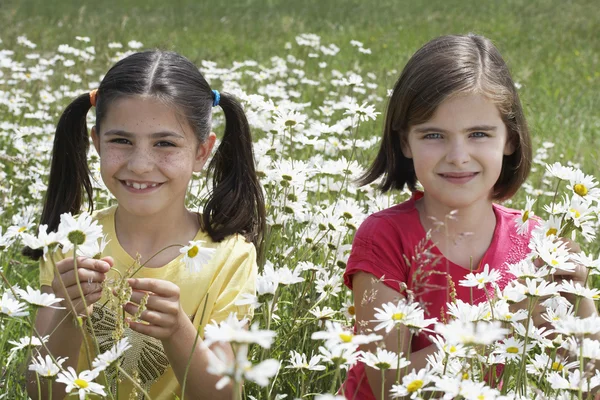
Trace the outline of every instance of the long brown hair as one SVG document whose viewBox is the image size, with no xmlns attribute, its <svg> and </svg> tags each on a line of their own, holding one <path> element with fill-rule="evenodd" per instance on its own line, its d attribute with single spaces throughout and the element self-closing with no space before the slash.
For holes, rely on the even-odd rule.
<svg viewBox="0 0 600 400">
<path fill-rule="evenodd" d="M 225 115 L 225 130 L 219 146 L 208 168 L 211 191 L 204 205 L 202 226 L 214 241 L 219 241 L 232 234 L 241 233 L 260 249 L 265 223 L 265 208 L 263 194 L 255 169 L 251 135 L 247 119 L 241 106 L 234 97 L 226 93 L 220 93 L 220 105 Z M 106 74 L 97 90 L 96 113 L 96 125 L 98 132 L 110 105 L 119 98 L 142 95 L 155 97 L 171 107 L 184 117 L 193 129 L 199 143 L 203 143 L 211 132 L 212 108 L 215 94 L 196 66 L 178 53 L 155 50 L 132 54 L 116 63 Z M 86 116 L 92 105 L 89 93 L 85 93 L 74 100 L 65 110 L 61 116 L 55 133 L 49 182 L 40 223 L 48 225 L 50 231 L 57 230 L 62 213 L 79 213 L 86 197 L 88 204 L 88 210 L 93 211 L 93 196 L 87 159 L 89 144 Z M 25 249 L 24 253 L 36 259 L 41 256 L 41 252 Z"/>
<path fill-rule="evenodd" d="M 470 34 L 468 35 L 451 35 L 439 37 L 427 43 L 415 53 L 407 63 L 394 87 L 387 109 L 381 146 L 374 162 L 359 180 L 360 185 L 369 184 L 384 175 L 380 188 L 383 192 L 393 189 L 402 190 L 406 184 L 411 191 L 416 191 L 417 178 L 414 169 L 413 161 L 402 154 L 401 147 L 407 140 L 407 134 L 412 126 L 423 123 L 431 118 L 439 105 L 450 96 L 463 92 L 481 93 L 495 103 L 507 128 L 508 139 L 514 147 L 512 155 L 504 156 L 501 174 L 492 191 L 492 200 L 502 200 L 512 197 L 526 179 L 530 171 L 532 155 L 530 136 L 517 91 L 506 64 L 496 47 L 485 37 Z"/>
</svg>

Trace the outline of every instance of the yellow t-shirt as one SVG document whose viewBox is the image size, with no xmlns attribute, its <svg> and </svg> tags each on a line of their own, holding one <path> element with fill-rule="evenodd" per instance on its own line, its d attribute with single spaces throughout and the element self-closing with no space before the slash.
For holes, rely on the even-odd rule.
<svg viewBox="0 0 600 400">
<path fill-rule="evenodd" d="M 207 242 L 206 247 L 218 249 L 209 263 L 202 266 L 201 272 L 195 273 L 188 271 L 181 255 L 161 268 L 143 268 L 134 276 L 140 278 L 151 278 L 167 280 L 178 285 L 180 289 L 180 302 L 183 309 L 191 319 L 195 327 L 201 329 L 213 320 L 221 322 L 232 312 L 237 312 L 239 319 L 252 316 L 251 306 L 236 306 L 235 303 L 243 293 L 254 294 L 257 270 L 255 246 L 240 235 L 233 235 L 218 243 L 212 241 L 206 233 L 200 230 L 193 239 Z M 156 400 L 173 399 L 175 394 L 180 396 L 181 388 L 164 352 L 161 341 L 126 328 L 125 333 L 133 347 L 125 352 L 122 366 L 130 375 L 135 370 L 138 374 L 141 386 L 148 390 L 151 397 Z M 124 274 L 134 263 L 134 259 L 121 247 L 116 236 L 114 216 L 117 206 L 95 212 L 94 216 L 109 241 L 102 256 L 112 256 L 115 262 L 113 268 Z M 107 351 L 114 342 L 112 335 L 115 324 L 115 311 L 108 306 L 100 307 L 108 301 L 105 294 L 96 304 L 91 318 L 101 351 Z M 52 264 L 41 261 L 40 284 L 51 286 L 54 275 Z M 124 379 L 119 387 L 119 397 L 128 398 L 132 386 L 128 379 Z M 79 370 L 88 369 L 86 353 L 82 345 L 79 358 Z M 58 251 L 53 260 L 58 261 L 66 257 Z M 107 279 L 118 278 L 117 272 L 108 272 Z M 206 307 L 204 301 L 207 297 Z"/>
</svg>

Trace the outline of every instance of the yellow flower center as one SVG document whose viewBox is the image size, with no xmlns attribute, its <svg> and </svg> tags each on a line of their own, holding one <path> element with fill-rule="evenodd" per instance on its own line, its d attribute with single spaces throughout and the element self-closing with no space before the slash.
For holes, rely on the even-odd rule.
<svg viewBox="0 0 600 400">
<path fill-rule="evenodd" d="M 586 186 L 582 184 L 575 184 L 573 187 L 574 192 L 579 195 L 583 197 L 583 196 L 587 195 L 588 191 L 588 190 Z"/>
<path fill-rule="evenodd" d="M 339 336 L 342 341 L 346 343 L 348 343 L 352 341 L 353 335 L 348 333 L 340 333 Z"/>
<path fill-rule="evenodd" d="M 557 362 L 553 362 L 552 366 L 552 370 L 561 372 L 564 368 L 564 367 L 561 363 Z"/>
<path fill-rule="evenodd" d="M 74 382 L 74 384 L 78 386 L 80 388 L 84 389 L 88 387 L 89 386 L 88 382 L 82 379 L 75 379 Z"/>
<path fill-rule="evenodd" d="M 551 262 L 551 264 L 554 266 L 556 266 L 560 263 L 556 260 L 554 258 Z"/>
<path fill-rule="evenodd" d="M 556 228 L 550 228 L 546 233 L 546 235 L 547 237 L 553 235 L 557 235 L 558 232 Z"/>
<path fill-rule="evenodd" d="M 19 228 L 18 232 L 21 233 L 25 231 L 26 229 L 26 227 L 22 227 L 20 228 Z"/>
<path fill-rule="evenodd" d="M 571 212 L 574 214 L 575 218 L 580 218 L 581 214 L 579 211 L 573 208 L 571 208 L 570 211 Z"/>
<path fill-rule="evenodd" d="M 506 350 L 507 353 L 516 354 L 520 351 L 519 350 L 517 347 L 511 346 L 512 347 L 508 347 Z"/>
<path fill-rule="evenodd" d="M 457 348 L 456 347 L 452 345 L 449 350 L 449 353 L 453 353 L 457 351 Z"/>
<path fill-rule="evenodd" d="M 469 375 L 466 371 L 462 376 L 463 380 L 465 380 L 469 379 Z"/>
<path fill-rule="evenodd" d="M 402 320 L 405 316 L 405 314 L 400 312 L 396 313 L 395 312 L 392 316 L 392 320 L 397 321 L 398 321 Z"/>
<path fill-rule="evenodd" d="M 529 218 L 529 212 L 527 209 L 523 214 L 522 218 L 522 222 L 525 223 Z"/>
<path fill-rule="evenodd" d="M 511 320 L 512 319 L 512 315 L 511 314 L 507 314 L 505 318 L 507 319 L 505 320 Z"/>
<path fill-rule="evenodd" d="M 199 250 L 198 246 L 194 246 L 188 250 L 187 253 L 187 254 L 189 258 L 193 258 L 198 255 Z"/>
<path fill-rule="evenodd" d="M 348 314 L 353 315 L 355 315 L 355 307 L 353 306 L 349 306 L 347 312 L 348 310 Z"/>
<path fill-rule="evenodd" d="M 410 383 L 407 387 L 407 391 L 410 393 L 412 393 L 420 389 L 423 385 L 423 381 L 418 379 Z"/>
</svg>

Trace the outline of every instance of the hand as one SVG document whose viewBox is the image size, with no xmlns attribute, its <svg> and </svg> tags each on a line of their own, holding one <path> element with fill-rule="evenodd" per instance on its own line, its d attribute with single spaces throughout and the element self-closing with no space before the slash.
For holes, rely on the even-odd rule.
<svg viewBox="0 0 600 400">
<path fill-rule="evenodd" d="M 191 322 L 182 309 L 179 301 L 180 295 L 180 288 L 172 282 L 158 279 L 144 278 L 133 278 L 128 281 L 133 291 L 130 302 L 124 305 L 125 311 L 132 315 L 136 315 L 142 298 L 148 293 L 149 295 L 146 304 L 146 308 L 140 315 L 140 319 L 147 323 L 135 322 L 130 319 L 128 320 L 130 328 L 137 332 L 162 340 L 170 339 L 186 322 L 191 323 Z"/>
<path fill-rule="evenodd" d="M 77 283 L 74 267 L 74 262 L 72 256 L 58 262 L 56 265 L 59 275 L 55 275 L 52 284 L 52 288 L 57 297 L 61 297 L 65 299 L 69 298 L 73 304 L 77 315 L 90 315 L 93 308 L 93 304 L 101 298 L 102 294 L 102 283 L 106 279 L 106 274 L 114 264 L 112 257 L 106 257 L 99 260 L 85 257 L 77 257 L 77 272 L 84 297 L 88 307 L 85 309 Z M 63 299 L 63 306 L 69 307 L 67 301 Z"/>
</svg>

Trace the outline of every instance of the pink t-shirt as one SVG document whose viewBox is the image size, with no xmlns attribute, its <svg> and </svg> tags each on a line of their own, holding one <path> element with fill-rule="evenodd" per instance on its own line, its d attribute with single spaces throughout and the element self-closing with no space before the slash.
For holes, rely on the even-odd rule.
<svg viewBox="0 0 600 400">
<path fill-rule="evenodd" d="M 371 215 L 362 223 L 355 236 L 344 276 L 344 283 L 352 290 L 352 274 L 361 271 L 370 273 L 379 279 L 385 275 L 383 283 L 398 292 L 402 281 L 425 307 L 425 318 L 440 318 L 441 314 L 447 310 L 446 303 L 451 299 L 447 281 L 449 275 L 454 283 L 457 298 L 470 303 L 472 295 L 474 305 L 486 299 L 485 290 L 460 286 L 459 283 L 470 271 L 446 259 L 431 241 L 426 241 L 426 233 L 421 223 L 418 211 L 415 207 L 415 202 L 424 195 L 416 191 L 408 201 Z M 520 261 L 529 254 L 528 246 L 532 224 L 527 235 L 519 235 L 514 219 L 521 215 L 519 211 L 493 204 L 493 208 L 496 218 L 496 225 L 492 241 L 478 266 L 474 266 L 473 272 L 480 272 L 487 263 L 490 269 L 500 271 L 501 277 L 498 284 L 501 289 L 514 277 L 507 271 L 507 265 Z M 349 370 L 344 386 L 344 392 L 347 399 L 375 399 L 367 380 L 364 364 L 359 362 Z M 432 344 L 426 334 L 420 334 L 412 338 L 411 353 L 424 348 Z"/>
</svg>

